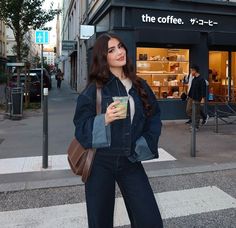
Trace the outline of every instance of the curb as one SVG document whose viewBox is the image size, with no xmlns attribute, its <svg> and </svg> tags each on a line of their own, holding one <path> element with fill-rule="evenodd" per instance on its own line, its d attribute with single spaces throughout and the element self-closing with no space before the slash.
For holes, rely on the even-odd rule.
<svg viewBox="0 0 236 228">
<path fill-rule="evenodd" d="M 80 178 L 76 176 L 72 177 L 63 178 L 55 179 L 51 179 L 35 181 L 31 181 L 17 182 L 0 184 L 0 193 L 31 190 L 39 189 L 52 188 L 65 187 L 76 186 L 80 186 L 84 185 Z M 180 175 L 197 174 L 209 172 L 213 172 L 231 170 L 236 169 L 236 162 L 234 163 L 226 163 L 220 164 L 206 165 L 191 167 L 177 168 L 167 169 L 163 169 L 152 171 L 154 170 L 147 171 L 147 174 L 149 178 L 165 177 L 172 176 Z"/>
</svg>

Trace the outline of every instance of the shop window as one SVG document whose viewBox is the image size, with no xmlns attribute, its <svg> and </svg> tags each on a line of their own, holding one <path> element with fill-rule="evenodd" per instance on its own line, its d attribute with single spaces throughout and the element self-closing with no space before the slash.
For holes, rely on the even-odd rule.
<svg viewBox="0 0 236 228">
<path fill-rule="evenodd" d="M 137 63 L 137 75 L 147 81 L 150 86 L 158 99 L 166 98 L 171 99 L 180 98 L 181 94 L 187 90 L 187 85 L 182 83 L 185 76 L 189 73 L 189 49 L 178 49 L 156 48 L 148 48 L 138 47 L 137 50 L 137 57 L 136 55 Z"/>
<path fill-rule="evenodd" d="M 209 90 L 210 98 L 209 100 L 219 101 L 223 101 L 227 100 L 228 88 L 228 52 L 222 51 L 210 51 L 209 54 Z"/>
<path fill-rule="evenodd" d="M 209 54 L 209 93 L 212 95 L 210 100 L 219 101 L 223 101 L 234 100 L 235 98 L 235 94 L 236 74 L 236 54 L 234 51 L 231 55 L 231 67 L 229 64 L 229 52 L 225 51 L 211 51 Z"/>
</svg>

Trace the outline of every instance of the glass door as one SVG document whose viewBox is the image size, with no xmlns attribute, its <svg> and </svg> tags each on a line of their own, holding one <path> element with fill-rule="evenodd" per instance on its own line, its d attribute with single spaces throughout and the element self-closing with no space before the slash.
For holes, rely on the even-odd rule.
<svg viewBox="0 0 236 228">
<path fill-rule="evenodd" d="M 232 53 L 227 51 L 210 51 L 209 54 L 209 101 L 220 101 L 224 102 L 226 101 L 230 101 L 234 99 L 234 88 L 236 77 L 236 53 Z"/>
<path fill-rule="evenodd" d="M 232 52 L 231 57 L 231 83 L 232 81 L 231 86 L 231 93 L 232 101 L 234 101 L 235 103 L 236 99 L 236 52 Z"/>
</svg>

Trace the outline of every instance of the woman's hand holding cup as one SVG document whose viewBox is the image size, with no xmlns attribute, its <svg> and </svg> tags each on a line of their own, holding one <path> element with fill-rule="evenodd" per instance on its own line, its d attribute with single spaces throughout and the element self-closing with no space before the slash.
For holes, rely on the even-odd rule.
<svg viewBox="0 0 236 228">
<path fill-rule="evenodd" d="M 124 114 L 127 110 L 125 106 L 121 105 L 118 104 L 122 103 L 118 100 L 113 102 L 107 107 L 107 109 L 105 115 L 105 124 L 107 125 L 114 121 L 119 119 L 123 119 L 124 118 Z"/>
</svg>

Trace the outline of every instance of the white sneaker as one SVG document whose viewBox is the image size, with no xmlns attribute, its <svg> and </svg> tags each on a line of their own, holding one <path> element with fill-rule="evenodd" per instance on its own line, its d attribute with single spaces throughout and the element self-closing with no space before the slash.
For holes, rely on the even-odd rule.
<svg viewBox="0 0 236 228">
<path fill-rule="evenodd" d="M 209 119 L 209 115 L 207 113 L 206 119 L 202 120 L 202 125 L 206 125 Z"/>
</svg>

